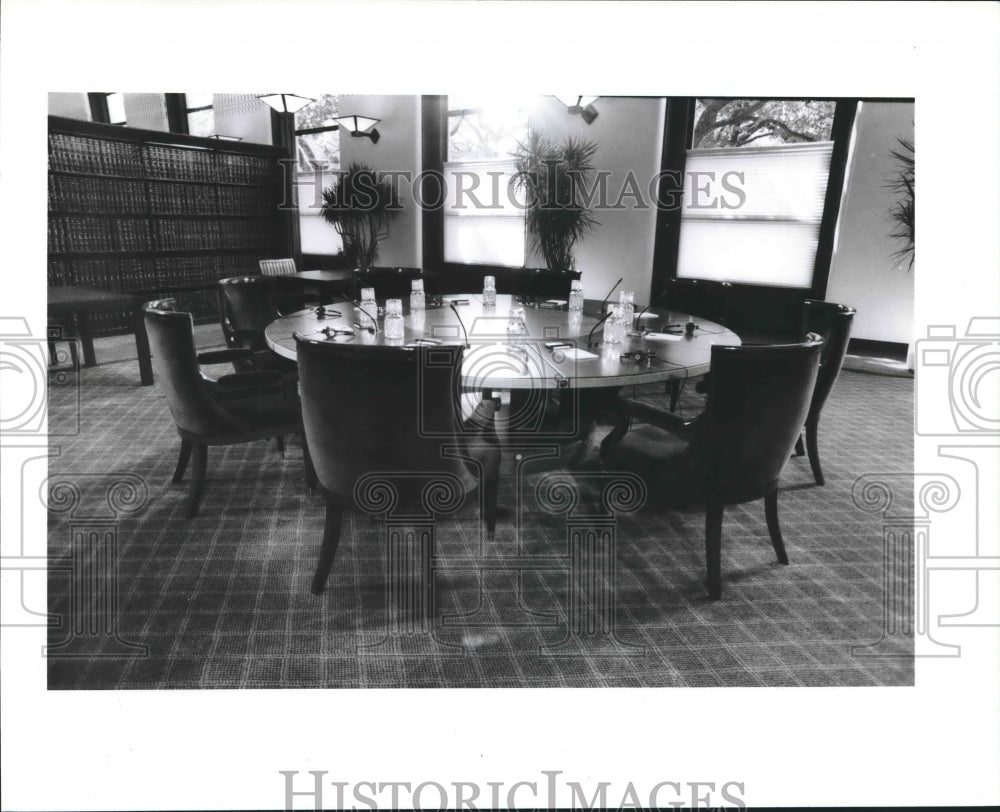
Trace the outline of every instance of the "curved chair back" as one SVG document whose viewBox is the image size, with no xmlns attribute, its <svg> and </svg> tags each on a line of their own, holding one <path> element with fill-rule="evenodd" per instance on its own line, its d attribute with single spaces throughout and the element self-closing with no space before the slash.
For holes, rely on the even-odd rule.
<svg viewBox="0 0 1000 812">
<path fill-rule="evenodd" d="M 556 298 L 569 300 L 571 281 L 581 279 L 581 272 L 577 271 L 555 270 L 544 268 L 526 268 L 514 270 L 514 278 L 513 291 L 515 295 L 534 300 Z"/>
<path fill-rule="evenodd" d="M 663 305 L 673 312 L 692 316 L 696 316 L 716 322 L 721 322 L 725 315 L 729 293 L 731 289 L 731 283 L 708 280 L 677 278 L 672 278 L 667 280 L 667 286 Z"/>
<path fill-rule="evenodd" d="M 282 258 L 280 259 L 268 259 L 260 260 L 259 263 L 261 274 L 267 276 L 281 276 L 294 275 L 296 272 L 296 266 L 293 258 Z"/>
<path fill-rule="evenodd" d="M 824 343 L 816 385 L 808 418 L 817 419 L 839 375 L 848 347 L 854 317 L 856 313 L 855 308 L 839 304 L 815 300 L 806 300 L 804 304 L 803 323 L 803 334 L 814 333 L 823 337 Z"/>
<path fill-rule="evenodd" d="M 244 276 L 219 280 L 218 296 L 220 316 L 227 343 L 230 347 L 243 348 L 259 351 L 266 349 L 264 334 L 265 327 L 278 316 L 275 300 L 275 287 L 271 278 L 263 276 Z"/>
<path fill-rule="evenodd" d="M 699 429 L 688 449 L 690 463 L 694 466 L 694 482 L 700 484 L 707 495 L 724 503 L 737 503 L 761 498 L 776 487 L 777 481 L 794 447 L 806 417 L 816 380 L 822 342 L 817 336 L 801 344 L 739 347 L 717 345 L 712 347 L 710 377 L 705 411 L 698 423 Z"/>
<path fill-rule="evenodd" d="M 418 348 L 363 346 L 318 341 L 297 337 L 297 356 L 304 429 L 319 482 L 328 493 L 343 500 L 352 500 L 357 482 L 366 475 L 383 471 L 398 486 L 398 479 L 414 472 L 445 472 L 457 475 L 465 493 L 477 485 L 462 460 L 444 456 L 442 446 L 455 446 L 461 430 L 459 400 L 463 346 L 422 347 Z M 415 479 L 413 484 L 418 490 L 427 483 Z"/>
<path fill-rule="evenodd" d="M 414 279 L 424 279 L 421 268 L 405 268 L 375 267 L 364 271 L 357 268 L 354 272 L 355 298 L 360 300 L 362 288 L 371 287 L 375 289 L 376 298 L 381 301 L 390 298 L 408 299 L 412 288 L 410 283 Z"/>
<path fill-rule="evenodd" d="M 206 389 L 200 372 L 194 340 L 193 319 L 190 313 L 173 311 L 173 300 L 157 300 L 144 305 L 144 318 L 149 340 L 157 384 L 163 387 L 174 422 L 180 431 L 200 435 L 213 435 L 227 433 L 231 428 L 216 410 Z"/>
</svg>

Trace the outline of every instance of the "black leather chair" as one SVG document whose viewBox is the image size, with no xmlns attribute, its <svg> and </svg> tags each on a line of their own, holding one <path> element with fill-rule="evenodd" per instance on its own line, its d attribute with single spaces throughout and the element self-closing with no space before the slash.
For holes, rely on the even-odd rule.
<svg viewBox="0 0 1000 812">
<path fill-rule="evenodd" d="M 824 343 L 817 380 L 805 426 L 806 446 L 810 463 L 817 485 L 824 485 L 825 481 L 820 462 L 818 450 L 818 426 L 820 415 L 838 377 L 847 352 L 853 320 L 857 310 L 849 306 L 816 300 L 806 300 L 804 304 L 803 321 L 803 334 L 814 333 L 823 337 Z M 796 454 L 803 455 L 801 434 L 796 445 Z"/>
<path fill-rule="evenodd" d="M 294 385 L 276 371 L 241 372 L 212 379 L 201 373 L 200 364 L 252 362 L 253 353 L 245 348 L 196 353 L 191 313 L 174 311 L 174 300 L 158 300 L 145 304 L 144 317 L 150 343 L 157 384 L 164 389 L 168 404 L 182 442 L 173 482 L 180 483 L 192 456 L 194 461 L 187 508 L 187 517 L 195 517 L 202 496 L 207 466 L 207 447 L 236 444 L 302 432 L 301 412 Z M 306 481 L 311 490 L 316 485 L 306 450 Z"/>
<path fill-rule="evenodd" d="M 355 269 L 354 274 L 354 297 L 360 301 L 362 289 L 368 287 L 374 288 L 376 297 L 380 302 L 392 298 L 398 298 L 408 302 L 412 286 L 412 279 L 424 279 L 422 269 L 416 268 L 373 267 L 367 270 Z"/>
<path fill-rule="evenodd" d="M 622 398 L 619 422 L 602 444 L 602 462 L 607 468 L 633 471 L 643 476 L 651 492 L 650 503 L 666 506 L 704 505 L 706 510 L 706 550 L 709 594 L 712 599 L 721 597 L 721 535 L 724 506 L 764 499 L 767 524 L 774 549 L 781 564 L 788 564 L 777 517 L 777 482 L 788 459 L 807 414 L 816 380 L 822 343 L 816 336 L 800 344 L 753 347 L 712 346 L 711 373 L 705 411 L 693 421 L 685 421 L 661 408 Z M 646 425 L 629 430 L 632 419 L 644 421 Z"/>
<path fill-rule="evenodd" d="M 581 272 L 577 271 L 555 270 L 544 268 L 527 268 L 513 270 L 513 294 L 522 301 L 529 302 L 543 301 L 549 299 L 561 299 L 568 300 L 572 281 L 581 279 Z"/>
<path fill-rule="evenodd" d="M 700 317 L 721 324 L 726 316 L 730 292 L 732 288 L 730 283 L 721 281 L 681 278 L 670 278 L 667 283 L 662 304 L 676 315 Z M 683 386 L 683 380 L 674 378 L 667 381 L 666 390 L 670 396 L 670 410 L 675 412 Z M 697 391 L 704 392 L 708 383 L 702 379 L 696 386 Z"/>
<path fill-rule="evenodd" d="M 459 488 L 461 499 L 480 486 L 487 532 L 495 530 L 500 449 L 493 427 L 493 401 L 482 401 L 470 421 L 460 422 L 460 371 L 464 348 L 460 346 L 410 348 L 398 347 L 368 347 L 319 341 L 296 336 L 304 426 L 320 487 L 326 499 L 325 531 L 312 589 L 316 595 L 323 590 L 339 544 L 343 513 L 356 505 L 356 487 L 373 474 L 392 491 L 397 505 L 419 501 L 436 475 L 446 488 Z"/>
<path fill-rule="evenodd" d="M 219 280 L 217 294 L 221 325 L 227 346 L 234 349 L 246 349 L 253 353 L 252 362 L 237 360 L 235 364 L 237 371 L 250 371 L 262 369 L 274 369 L 285 374 L 296 374 L 296 362 L 280 357 L 268 348 L 265 338 L 265 327 L 282 313 L 291 312 L 304 306 L 304 298 L 293 278 L 277 276 L 243 276 Z"/>
</svg>

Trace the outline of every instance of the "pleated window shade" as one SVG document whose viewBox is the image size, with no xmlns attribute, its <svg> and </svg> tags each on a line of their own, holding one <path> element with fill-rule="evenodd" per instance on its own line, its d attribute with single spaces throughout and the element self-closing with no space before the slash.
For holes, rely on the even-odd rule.
<svg viewBox="0 0 1000 812">
<path fill-rule="evenodd" d="M 833 141 L 800 144 L 724 149 L 690 149 L 687 155 L 677 273 L 678 277 L 804 288 L 811 285 L 831 159 Z"/>
<path fill-rule="evenodd" d="M 525 262 L 525 221 L 523 207 L 524 194 L 516 191 L 509 184 L 515 172 L 514 162 L 508 158 L 476 161 L 448 162 L 443 165 L 447 194 L 443 211 L 444 237 L 444 260 L 450 263 L 495 265 L 521 268 Z"/>
<path fill-rule="evenodd" d="M 340 253 L 343 247 L 342 238 L 332 225 L 326 222 L 321 215 L 322 198 L 318 196 L 318 191 L 332 183 L 333 176 L 328 173 L 307 173 L 299 172 L 296 176 L 294 189 L 298 203 L 300 238 L 300 249 L 303 254 L 332 255 Z"/>
</svg>

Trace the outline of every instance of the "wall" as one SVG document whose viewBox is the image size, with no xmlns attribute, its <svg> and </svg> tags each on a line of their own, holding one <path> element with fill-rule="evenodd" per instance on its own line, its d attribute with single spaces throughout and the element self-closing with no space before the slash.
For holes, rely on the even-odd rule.
<svg viewBox="0 0 1000 812">
<path fill-rule="evenodd" d="M 892 258 L 901 243 L 888 236 L 894 229 L 889 212 L 896 197 L 885 186 L 897 167 L 890 151 L 898 148 L 897 136 L 913 141 L 914 108 L 912 103 L 863 102 L 855 121 L 852 156 L 848 169 L 826 299 L 857 307 L 852 336 L 858 338 L 909 344 L 913 340 L 914 298 L 914 270 L 907 270 L 907 263 Z"/>
<path fill-rule="evenodd" d="M 89 101 L 86 93 L 61 93 L 48 93 L 48 114 L 63 117 L 88 121 L 91 120 Z"/>
<path fill-rule="evenodd" d="M 382 120 L 375 126 L 381 137 L 376 145 L 368 138 L 352 137 L 343 129 L 340 134 L 341 167 L 346 168 L 352 162 L 364 163 L 376 170 L 410 172 L 414 178 L 420 173 L 421 144 L 420 97 L 397 95 L 340 95 L 338 102 L 340 115 L 362 115 Z M 422 224 L 421 213 L 412 196 L 412 189 L 409 183 L 401 182 L 399 186 L 403 210 L 391 219 L 388 237 L 381 243 L 376 262 L 379 266 L 422 267 Z"/>
<path fill-rule="evenodd" d="M 608 198 L 612 205 L 622 193 L 629 172 L 633 173 L 644 200 L 649 203 L 648 189 L 651 179 L 659 172 L 665 105 L 663 98 L 626 98 L 602 97 L 593 102 L 599 116 L 588 126 L 580 116 L 569 114 L 565 106 L 554 97 L 546 96 L 541 98 L 529 117 L 529 124 L 554 140 L 561 141 L 570 136 L 586 138 L 598 143 L 593 163 L 598 170 L 609 171 Z M 655 207 L 637 208 L 633 198 L 625 197 L 621 209 L 604 208 L 593 212 L 600 224 L 576 245 L 576 266 L 582 273 L 585 297 L 602 299 L 620 276 L 624 279 L 618 290 L 633 290 L 639 304 L 648 302 L 651 282 L 656 213 Z M 530 265 L 544 265 L 542 261 L 529 260 Z"/>
</svg>

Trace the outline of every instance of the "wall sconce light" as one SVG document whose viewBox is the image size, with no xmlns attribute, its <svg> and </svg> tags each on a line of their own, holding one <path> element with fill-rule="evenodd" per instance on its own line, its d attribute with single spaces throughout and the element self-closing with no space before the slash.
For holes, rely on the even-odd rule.
<svg viewBox="0 0 1000 812">
<path fill-rule="evenodd" d="M 243 138 L 238 136 L 227 135 L 221 134 L 216 134 L 214 133 L 206 137 L 212 139 L 226 141 L 238 142 L 243 140 Z"/>
<path fill-rule="evenodd" d="M 598 117 L 598 113 L 592 103 L 600 97 L 596 96 L 569 95 L 556 95 L 555 97 L 565 105 L 569 113 L 573 115 L 580 115 L 589 126 Z"/>
<path fill-rule="evenodd" d="M 302 109 L 315 101 L 315 99 L 291 94 L 267 94 L 256 97 L 260 100 L 279 113 L 294 113 Z"/>
<path fill-rule="evenodd" d="M 369 137 L 374 145 L 380 138 L 380 134 L 374 127 L 381 120 L 373 118 L 357 115 L 339 117 L 334 119 L 335 123 L 341 128 L 349 132 L 352 137 Z"/>
</svg>

